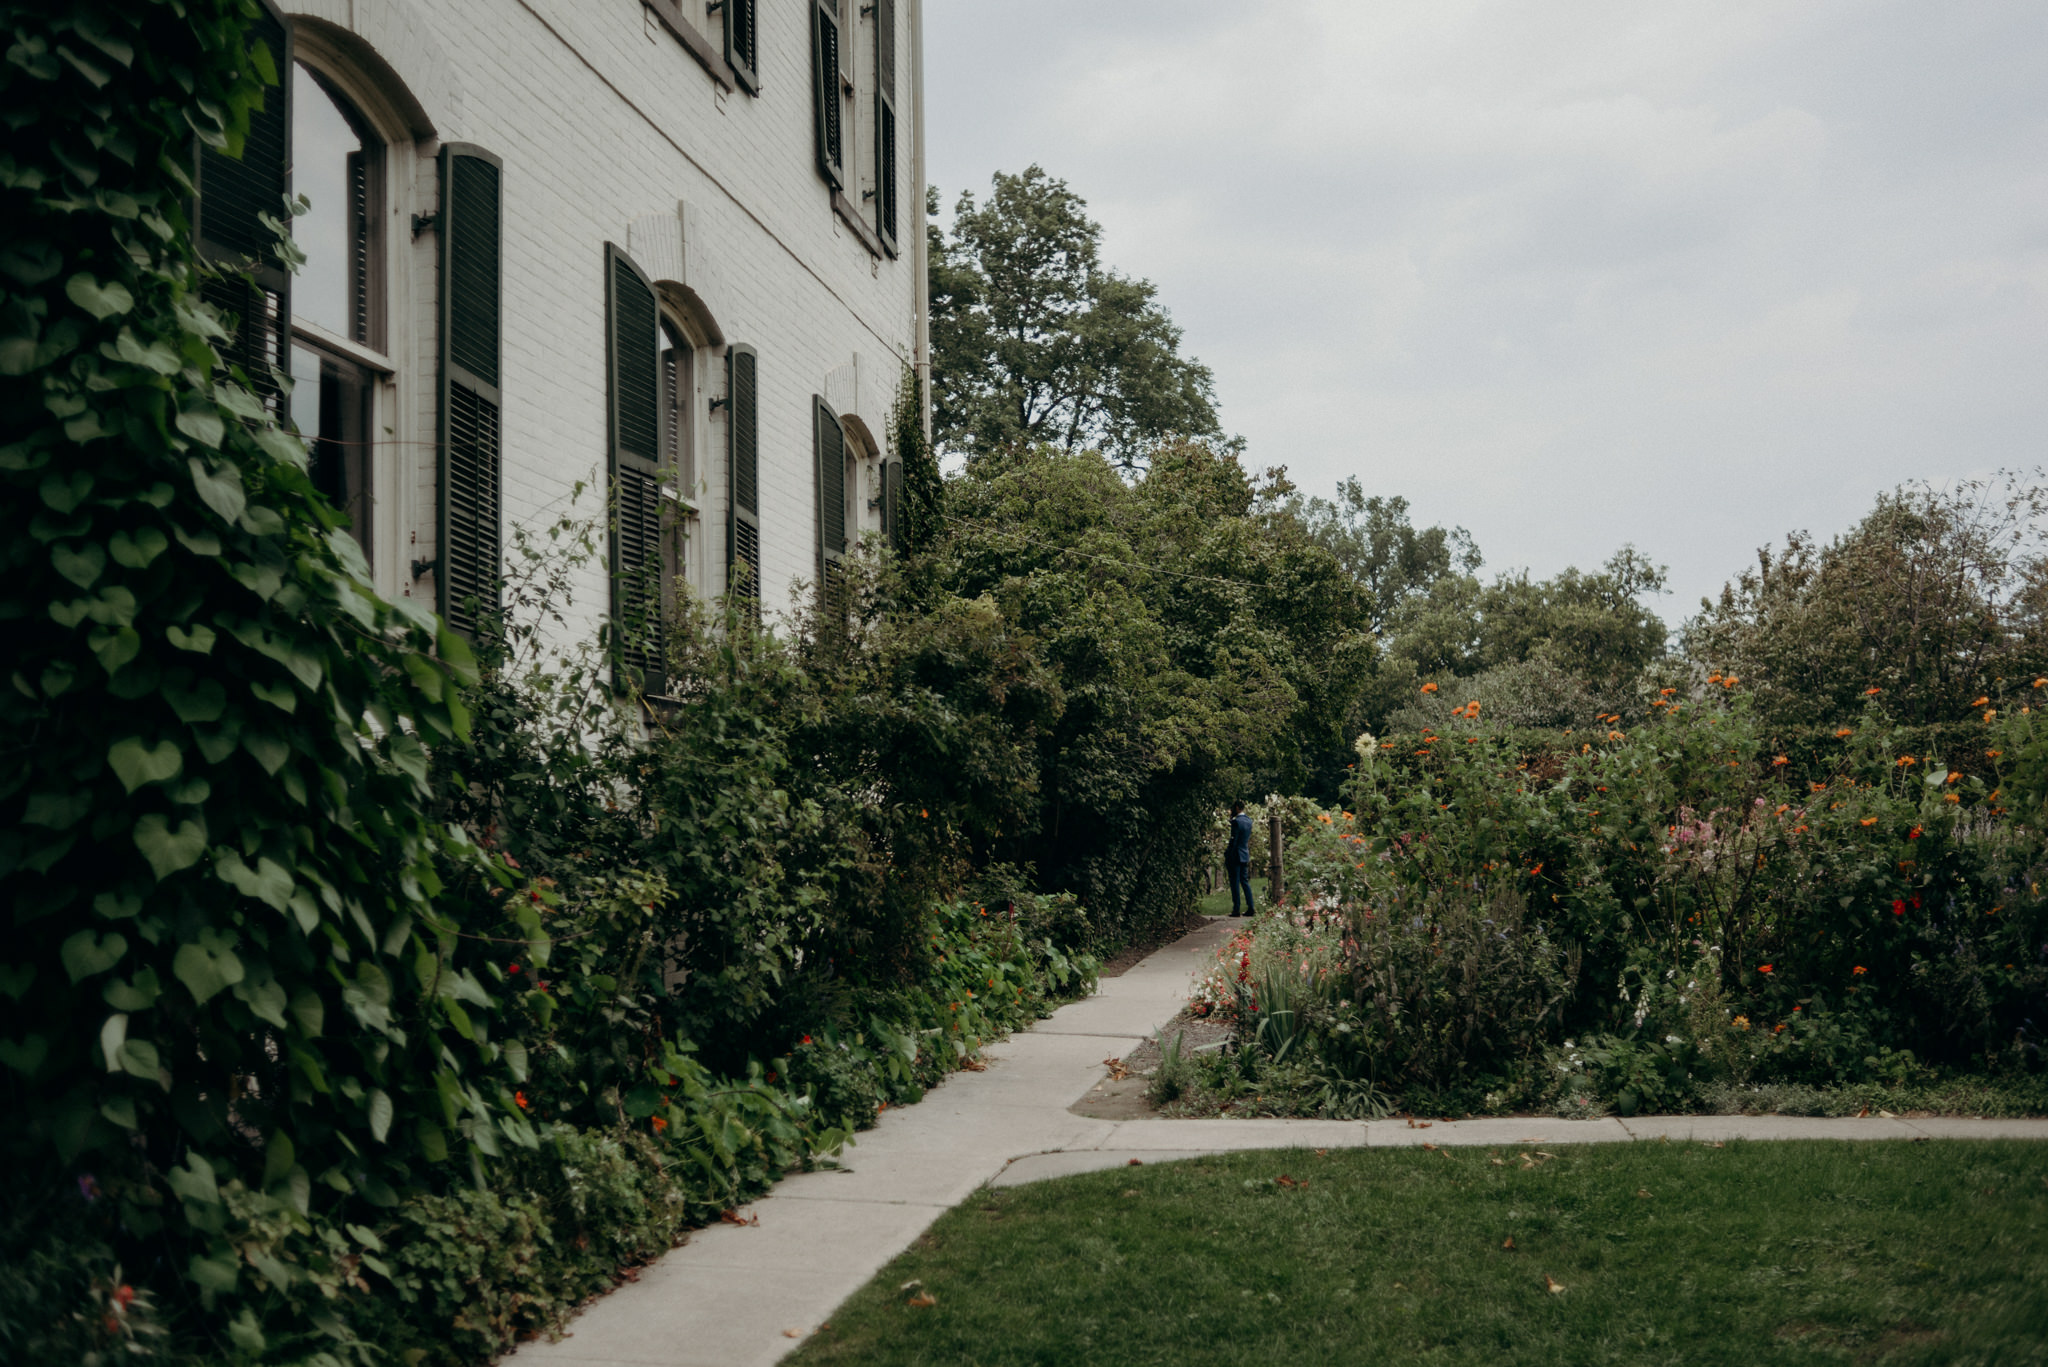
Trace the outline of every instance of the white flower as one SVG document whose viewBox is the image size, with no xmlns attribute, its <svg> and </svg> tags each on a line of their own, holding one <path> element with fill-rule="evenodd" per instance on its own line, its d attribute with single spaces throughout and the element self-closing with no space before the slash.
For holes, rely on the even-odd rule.
<svg viewBox="0 0 2048 1367">
<path fill-rule="evenodd" d="M 1362 732 L 1355 740 L 1352 748 L 1361 761 L 1369 761 L 1379 747 L 1376 739 L 1368 732 Z"/>
<path fill-rule="evenodd" d="M 1677 1044 L 1681 1042 L 1681 1038 L 1674 1034 L 1665 1036 L 1665 1042 L 1668 1044 Z"/>
</svg>

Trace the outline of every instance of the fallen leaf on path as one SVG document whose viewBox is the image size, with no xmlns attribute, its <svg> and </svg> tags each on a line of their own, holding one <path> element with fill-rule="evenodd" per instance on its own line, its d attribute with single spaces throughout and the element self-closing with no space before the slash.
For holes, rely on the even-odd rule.
<svg viewBox="0 0 2048 1367">
<path fill-rule="evenodd" d="M 1561 1294 L 1567 1289 L 1547 1274 L 1544 1277 L 1546 1288 L 1551 1294 Z"/>
<path fill-rule="evenodd" d="M 1110 1070 L 1109 1081 L 1122 1081 L 1130 1076 L 1130 1070 L 1121 1058 L 1112 1057 L 1104 1059 L 1103 1064 Z"/>
<path fill-rule="evenodd" d="M 803 1337 L 803 1330 L 795 1328 L 788 1328 L 783 1331 L 784 1336 L 793 1339 Z"/>
<path fill-rule="evenodd" d="M 937 1305 L 936 1297 L 928 1293 L 921 1293 L 912 1297 L 906 1302 L 907 1306 L 917 1308 L 928 1308 Z"/>
<path fill-rule="evenodd" d="M 1434 1122 L 1418 1122 L 1411 1117 L 1407 1119 L 1407 1127 L 1413 1129 L 1424 1129 L 1432 1127 Z"/>
<path fill-rule="evenodd" d="M 1133 1158 L 1128 1161 L 1127 1166 L 1134 1167 L 1143 1165 L 1143 1160 Z"/>
<path fill-rule="evenodd" d="M 963 1071 L 986 1071 L 988 1065 L 983 1061 L 977 1058 L 969 1058 L 962 1061 L 960 1066 Z"/>
<path fill-rule="evenodd" d="M 1277 1184 L 1284 1187 L 1297 1188 L 1305 1188 L 1309 1183 L 1305 1180 L 1298 1180 L 1283 1172 L 1276 1180 Z"/>
<path fill-rule="evenodd" d="M 743 1227 L 758 1227 L 760 1222 L 757 1213 L 750 1218 L 741 1215 L 739 1211 L 730 1209 L 721 1212 L 720 1218 L 722 1222 Z"/>
<path fill-rule="evenodd" d="M 1317 1157 L 1322 1157 L 1327 1156 L 1328 1152 L 1327 1148 L 1319 1148 L 1314 1151 Z"/>
</svg>

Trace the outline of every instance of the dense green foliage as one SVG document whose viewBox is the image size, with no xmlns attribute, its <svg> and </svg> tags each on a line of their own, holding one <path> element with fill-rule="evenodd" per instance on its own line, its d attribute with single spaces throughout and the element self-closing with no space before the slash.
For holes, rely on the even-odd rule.
<svg viewBox="0 0 2048 1367">
<path fill-rule="evenodd" d="M 1157 304 L 1155 286 L 1113 271 L 1099 260 L 1100 226 L 1087 217 L 1085 201 L 1035 165 L 1018 175 L 997 173 L 986 204 L 961 195 L 950 241 L 935 222 L 927 228 L 934 380 L 934 436 L 942 448 L 973 457 L 1039 444 L 1101 452 L 1126 469 L 1141 467 L 1160 440 L 1217 435 L 1211 376 L 1205 365 L 1179 354 L 1180 331 Z M 936 215 L 936 188 L 927 209 Z"/>
<path fill-rule="evenodd" d="M 1477 1148 L 1254 1152 L 1116 1170 L 980 1193 L 946 1216 L 851 1299 L 792 1360 L 801 1366 L 951 1363 L 1001 1367 L 1084 1361 L 1140 1365 L 1407 1362 L 1459 1364 L 1770 1364 L 2034 1362 L 2048 1329 L 2048 1146 L 2019 1142 L 1529 1145 L 1503 1152 Z"/>
<path fill-rule="evenodd" d="M 1129 481 L 1102 458 L 1041 448 L 978 461 L 948 487 L 948 535 L 933 549 L 931 574 L 958 600 L 999 614 L 1032 649 L 1058 692 L 1059 705 L 1032 736 L 1036 756 L 1027 809 L 982 847 L 987 860 L 1036 868 L 1042 887 L 1075 892 L 1089 909 L 1103 944 L 1119 944 L 1172 924 L 1192 902 L 1195 872 L 1210 855 L 1209 814 L 1218 802 L 1302 780 L 1316 756 L 1342 744 L 1347 719 L 1372 650 L 1363 595 L 1337 562 L 1255 490 L 1234 458 L 1195 442 L 1159 447 L 1144 478 Z"/>
</svg>

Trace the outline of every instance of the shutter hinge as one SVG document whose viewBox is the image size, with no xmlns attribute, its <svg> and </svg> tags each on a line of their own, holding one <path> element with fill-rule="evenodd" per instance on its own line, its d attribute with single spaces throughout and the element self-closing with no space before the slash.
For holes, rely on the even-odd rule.
<svg viewBox="0 0 2048 1367">
<path fill-rule="evenodd" d="M 431 571 L 438 571 L 439 557 L 430 559 L 412 559 L 411 564 L 412 579 L 418 580 Z"/>
<path fill-rule="evenodd" d="M 862 18 L 871 16 L 875 13 L 877 6 L 871 3 L 860 6 L 859 13 Z"/>
<path fill-rule="evenodd" d="M 417 213 L 413 214 L 411 222 L 411 236 L 415 239 L 430 229 L 438 231 L 441 216 L 439 210 L 425 214 Z"/>
<path fill-rule="evenodd" d="M 708 406 L 709 412 L 715 412 L 721 408 L 729 405 L 730 399 L 723 397 L 715 397 L 710 400 Z"/>
<path fill-rule="evenodd" d="M 707 14 L 716 13 L 720 12 L 723 8 L 725 0 L 709 0 L 707 7 Z"/>
</svg>

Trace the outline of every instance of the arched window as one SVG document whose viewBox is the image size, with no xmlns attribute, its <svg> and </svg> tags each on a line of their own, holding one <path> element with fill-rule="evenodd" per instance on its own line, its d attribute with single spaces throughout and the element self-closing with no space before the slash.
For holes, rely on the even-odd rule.
<svg viewBox="0 0 2048 1367">
<path fill-rule="evenodd" d="M 377 385 L 394 369 L 384 350 L 383 228 L 384 144 L 362 113 L 325 77 L 301 62 L 293 64 L 291 101 L 294 192 L 308 199 L 312 208 L 294 222 L 294 237 L 306 260 L 293 283 L 291 370 L 294 383 L 290 416 L 312 445 L 314 482 L 348 518 L 357 541 L 370 554 L 380 482 L 374 459 Z"/>
</svg>

